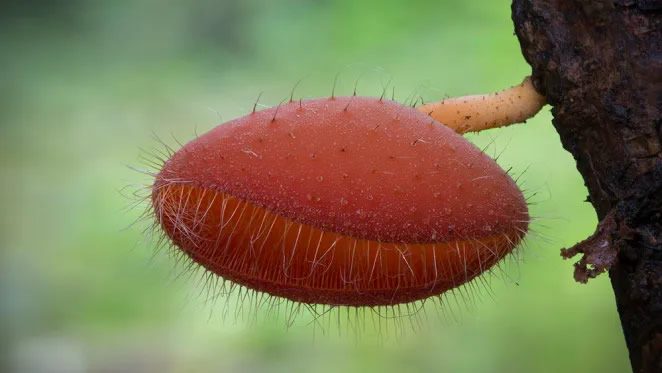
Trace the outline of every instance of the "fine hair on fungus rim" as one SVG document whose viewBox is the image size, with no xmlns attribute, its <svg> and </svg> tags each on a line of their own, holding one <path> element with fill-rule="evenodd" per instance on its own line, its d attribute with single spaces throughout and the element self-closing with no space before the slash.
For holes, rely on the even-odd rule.
<svg viewBox="0 0 662 373">
<path fill-rule="evenodd" d="M 164 154 L 155 155 L 153 181 L 149 189 L 150 206 L 145 216 L 153 220 L 151 232 L 158 232 L 160 243 L 187 260 L 188 269 L 203 268 L 205 282 L 213 293 L 231 293 L 238 288 L 240 302 L 249 298 L 252 312 L 267 304 L 270 309 L 284 301 L 292 314 L 305 307 L 315 314 L 342 306 L 355 310 L 377 310 L 378 314 L 410 314 L 429 298 L 443 302 L 444 294 L 459 292 L 484 272 L 491 273 L 502 259 L 513 252 L 524 239 L 530 224 L 527 202 L 515 181 L 490 157 L 456 132 L 472 131 L 466 124 L 453 127 L 455 131 L 435 120 L 444 109 L 467 118 L 491 115 L 461 98 L 415 108 L 378 97 L 331 97 L 288 102 L 224 123 L 175 150 L 166 145 Z M 544 102 L 538 95 L 530 113 L 523 115 L 521 102 L 514 106 L 519 115 L 505 114 L 519 122 L 536 113 Z M 508 125 L 502 118 L 489 122 Z"/>
</svg>

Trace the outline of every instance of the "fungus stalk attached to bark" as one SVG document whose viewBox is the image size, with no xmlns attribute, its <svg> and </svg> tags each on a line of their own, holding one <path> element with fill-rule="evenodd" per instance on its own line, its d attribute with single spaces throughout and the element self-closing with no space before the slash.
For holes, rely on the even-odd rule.
<svg viewBox="0 0 662 373">
<path fill-rule="evenodd" d="M 527 76 L 521 84 L 493 94 L 473 95 L 447 99 L 436 103 L 432 103 L 419 106 L 418 109 L 459 133 L 476 132 L 522 122 L 534 116 L 546 103 L 545 97 L 539 94 L 533 86 L 531 79 Z"/>
</svg>

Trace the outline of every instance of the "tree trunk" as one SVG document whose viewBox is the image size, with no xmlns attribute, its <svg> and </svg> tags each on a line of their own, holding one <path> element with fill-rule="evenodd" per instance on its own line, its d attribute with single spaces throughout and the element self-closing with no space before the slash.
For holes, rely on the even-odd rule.
<svg viewBox="0 0 662 373">
<path fill-rule="evenodd" d="M 576 265 L 575 279 L 584 282 L 608 268 L 632 366 L 635 372 L 662 372 L 662 66 L 662 0 L 513 0 L 512 11 L 515 28 L 524 56 L 532 67 L 534 84 L 553 107 L 553 123 L 566 150 L 572 153 L 589 192 L 588 200 L 592 203 L 601 222 L 593 236 L 571 249 L 562 251 L 566 257 L 582 252 L 584 256 Z"/>
</svg>

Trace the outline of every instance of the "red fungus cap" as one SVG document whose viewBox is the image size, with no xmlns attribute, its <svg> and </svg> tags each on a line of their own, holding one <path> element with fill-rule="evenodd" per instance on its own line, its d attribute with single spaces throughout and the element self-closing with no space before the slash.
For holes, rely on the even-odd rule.
<svg viewBox="0 0 662 373">
<path fill-rule="evenodd" d="M 455 132 L 413 108 L 389 101 L 365 97 L 336 97 L 294 102 L 250 114 L 221 125 L 185 145 L 168 160 L 157 177 L 155 187 L 168 182 L 183 182 L 235 197 L 302 224 L 356 238 L 385 242 L 410 243 L 431 243 L 473 239 L 526 230 L 529 219 L 527 205 L 516 183 L 487 155 Z"/>
</svg>

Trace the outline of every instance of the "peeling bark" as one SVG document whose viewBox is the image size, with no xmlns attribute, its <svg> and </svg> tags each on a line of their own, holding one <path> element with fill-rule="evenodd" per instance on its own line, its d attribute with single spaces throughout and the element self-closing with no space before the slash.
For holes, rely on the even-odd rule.
<svg viewBox="0 0 662 373">
<path fill-rule="evenodd" d="M 567 255 L 584 252 L 585 257 L 579 261 L 579 281 L 597 275 L 594 260 L 610 259 L 597 253 L 612 253 L 616 257 L 603 268 L 608 268 L 632 366 L 635 372 L 662 372 L 662 0 L 513 0 L 512 14 L 523 55 L 532 67 L 534 84 L 553 107 L 553 122 L 565 149 L 573 155 L 589 192 L 588 201 L 592 203 L 601 222 L 593 236 L 575 247 L 564 251 Z"/>
<path fill-rule="evenodd" d="M 613 212 L 600 222 L 594 234 L 585 240 L 568 249 L 561 249 L 561 256 L 565 259 L 571 258 L 578 254 L 584 254 L 580 261 L 575 264 L 575 269 L 574 276 L 576 281 L 582 283 L 587 283 L 590 278 L 594 278 L 609 269 L 616 264 L 618 255 L 617 246 L 614 242 L 614 236 L 617 231 Z"/>
</svg>

